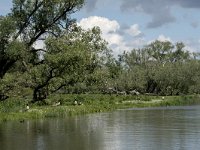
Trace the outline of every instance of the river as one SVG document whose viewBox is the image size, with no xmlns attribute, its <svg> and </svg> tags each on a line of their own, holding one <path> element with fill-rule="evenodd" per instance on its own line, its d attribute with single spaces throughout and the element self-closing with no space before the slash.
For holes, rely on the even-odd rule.
<svg viewBox="0 0 200 150">
<path fill-rule="evenodd" d="M 113 112 L 105 113 L 93 114 L 82 116 L 78 116 L 62 119 L 50 119 L 20 122 L 18 121 L 11 121 L 0 123 L 0 150 L 200 150 L 200 106 L 185 106 L 183 107 L 150 108 L 118 110 Z"/>
</svg>

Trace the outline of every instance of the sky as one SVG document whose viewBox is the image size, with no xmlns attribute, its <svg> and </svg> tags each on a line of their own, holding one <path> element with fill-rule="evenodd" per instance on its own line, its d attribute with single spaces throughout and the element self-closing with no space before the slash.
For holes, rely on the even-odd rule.
<svg viewBox="0 0 200 150">
<path fill-rule="evenodd" d="M 186 45 L 186 49 L 192 52 L 200 52 L 200 0 L 86 0 L 86 3 L 83 8 L 79 11 L 72 15 L 72 17 L 76 18 L 79 25 L 86 29 L 91 28 L 94 26 L 99 26 L 102 31 L 102 37 L 109 43 L 109 47 L 112 48 L 114 55 L 122 54 L 125 51 L 130 51 L 131 49 L 141 47 L 155 40 L 166 41 L 167 40 L 173 43 L 182 42 Z M 0 15 L 4 15 L 9 12 L 12 5 L 12 0 L 0 0 Z"/>
</svg>

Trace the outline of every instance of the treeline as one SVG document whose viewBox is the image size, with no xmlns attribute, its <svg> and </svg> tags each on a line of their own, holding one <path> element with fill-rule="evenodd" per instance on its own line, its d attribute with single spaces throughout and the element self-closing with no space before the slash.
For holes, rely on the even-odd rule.
<svg viewBox="0 0 200 150">
<path fill-rule="evenodd" d="M 121 91 L 130 91 L 135 89 L 141 93 L 163 95 L 171 95 L 192 94 L 200 92 L 200 81 L 199 83 L 200 75 L 200 68 L 199 53 L 189 53 L 185 48 L 184 43 L 179 43 L 173 44 L 169 41 L 163 42 L 159 41 L 155 41 L 150 44 L 140 49 L 133 49 L 130 53 L 126 53 L 120 56 L 120 59 L 117 61 L 116 66 L 119 66 L 119 71 L 114 73 L 116 75 L 114 80 L 112 82 L 115 88 Z"/>
<path fill-rule="evenodd" d="M 83 0 L 26 0 L 14 0 L 12 11 L 8 15 L 0 17 L 0 100 L 5 100 L 11 97 L 17 96 L 24 97 L 31 96 L 33 102 L 44 100 L 50 95 L 54 93 L 95 93 L 140 94 L 175 95 L 200 93 L 200 66 L 199 55 L 196 53 L 191 54 L 185 48 L 184 43 L 176 43 L 156 41 L 139 49 L 134 49 L 129 53 L 124 53 L 117 58 L 113 58 L 111 50 L 107 47 L 107 42 L 101 38 L 101 33 L 100 29 L 96 27 L 89 30 L 84 30 L 80 27 L 76 25 L 76 21 L 69 16 L 80 9 L 84 4 Z M 36 46 L 41 40 L 45 44 L 41 49 Z"/>
</svg>

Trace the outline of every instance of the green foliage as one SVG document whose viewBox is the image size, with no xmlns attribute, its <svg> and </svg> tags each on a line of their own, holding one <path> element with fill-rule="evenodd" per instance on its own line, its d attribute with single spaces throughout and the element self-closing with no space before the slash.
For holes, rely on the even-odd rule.
<svg viewBox="0 0 200 150">
<path fill-rule="evenodd" d="M 16 97 L 21 98 L 25 101 L 32 98 L 35 103 L 42 105 L 47 105 L 59 101 L 65 104 L 72 104 L 75 98 L 71 98 L 67 100 L 62 96 L 55 98 L 53 94 L 67 94 L 72 93 L 81 94 L 85 93 L 90 94 L 94 94 L 109 93 L 110 95 L 108 104 L 113 104 L 115 100 L 122 101 L 133 95 L 137 95 L 134 99 L 149 101 L 149 97 L 138 97 L 138 94 L 159 95 L 175 95 L 196 94 L 200 94 L 200 68 L 199 53 L 190 54 L 185 48 L 184 44 L 180 42 L 174 44 L 168 41 L 162 42 L 157 40 L 141 48 L 135 49 L 128 53 L 124 52 L 117 61 L 112 55 L 111 50 L 107 47 L 108 43 L 101 37 L 101 32 L 99 28 L 95 27 L 91 29 L 84 30 L 76 24 L 76 21 L 70 17 L 72 13 L 77 11 L 84 5 L 84 0 L 13 0 L 13 7 L 10 13 L 6 16 L 0 17 L 0 100 Z M 92 104 L 96 102 L 94 97 L 89 98 L 82 95 L 76 97 L 76 101 Z M 42 39 L 44 42 L 44 47 L 40 49 L 36 48 L 35 44 Z M 102 100 L 106 98 L 100 96 Z"/>
<path fill-rule="evenodd" d="M 170 42 L 155 41 L 141 49 L 133 49 L 130 53 L 126 53 L 121 57 L 126 67 L 122 74 L 123 74 L 119 81 L 118 81 L 120 86 L 123 87 L 121 90 L 125 90 L 129 89 L 136 89 L 143 93 L 152 93 L 162 95 L 177 95 L 186 94 L 199 93 L 199 83 L 197 79 L 199 78 L 199 72 L 200 60 L 194 59 L 190 53 L 186 50 L 183 43 L 177 43 L 174 45 Z M 131 80 L 133 82 L 131 85 Z"/>
<path fill-rule="evenodd" d="M 10 13 L 6 16 L 0 18 L 0 79 L 3 85 L 2 84 L 0 88 L 4 86 L 7 80 L 8 79 L 3 79 L 6 75 L 6 73 L 12 73 L 14 74 L 19 72 L 22 74 L 28 74 L 32 73 L 35 74 L 37 84 L 43 82 L 43 79 L 37 79 L 46 74 L 41 70 L 45 69 L 48 70 L 48 65 L 44 63 L 41 58 L 41 53 L 45 51 L 45 49 L 36 49 L 34 45 L 37 42 L 42 39 L 46 39 L 51 36 L 60 37 L 64 32 L 69 31 L 75 20 L 70 18 L 70 15 L 81 8 L 84 4 L 84 0 L 20 0 L 13 0 L 13 7 Z M 4 97 L 6 93 L 1 90 L 0 96 L 0 100 Z M 63 63 L 63 59 L 57 61 L 61 64 Z M 35 83 L 31 83 L 30 87 L 33 87 Z M 61 55 L 61 53 L 57 53 L 57 55 Z M 67 57 L 66 55 L 61 57 Z M 74 57 L 74 61 L 77 59 Z M 44 64 L 39 66 L 38 64 Z M 39 76 L 36 75 L 39 74 Z"/>
<path fill-rule="evenodd" d="M 98 64 L 102 61 L 101 56 L 106 49 L 106 44 L 104 40 L 100 36 L 100 32 L 98 28 L 94 28 L 90 30 L 84 30 L 74 25 L 72 31 L 65 34 L 59 38 L 55 38 L 53 37 L 49 38 L 46 42 L 46 52 L 43 56 L 43 63 L 39 65 L 32 67 L 29 72 L 32 83 L 32 87 L 34 91 L 34 97 L 33 97 L 35 101 L 42 99 L 39 92 L 48 92 L 48 94 L 55 92 L 61 89 L 62 87 L 72 85 L 72 86 L 79 82 L 85 82 L 87 86 L 98 82 L 98 68 L 99 68 Z"/>
<path fill-rule="evenodd" d="M 70 18 L 70 15 L 81 8 L 85 0 L 33 0 L 14 0 L 13 2 L 13 6 L 11 14 L 12 18 L 15 20 L 17 31 L 15 38 L 21 36 L 23 36 L 23 38 L 29 46 L 33 44 L 39 37 L 45 33 L 52 33 L 53 35 L 57 35 L 61 34 L 62 30 L 63 27 L 67 29 L 70 25 L 70 24 L 74 22 L 74 20 Z"/>
<path fill-rule="evenodd" d="M 26 101 L 22 99 L 16 97 L 14 98 L 10 98 L 6 101 L 4 101 L 0 102 L 0 112 L 3 113 L 7 113 L 25 111 L 25 107 L 28 102 L 29 101 Z"/>
<path fill-rule="evenodd" d="M 58 95 L 53 95 L 49 98 L 49 102 L 54 102 L 59 99 L 60 101 L 62 98 L 62 102 L 60 106 L 52 106 L 52 103 L 46 104 L 41 106 L 39 103 L 32 104 L 29 111 L 25 111 L 25 107 L 28 102 L 21 99 L 10 99 L 6 101 L 0 103 L 0 121 L 15 120 L 36 119 L 40 118 L 59 117 L 64 117 L 76 115 L 81 115 L 89 113 L 94 113 L 99 112 L 110 111 L 118 109 L 138 107 L 142 107 L 169 106 L 175 106 L 186 105 L 199 104 L 200 102 L 199 95 L 183 96 L 166 96 L 164 100 L 159 96 L 144 96 L 146 95 L 138 96 L 120 96 L 114 95 L 90 94 L 72 95 L 70 94 L 60 95 L 56 94 Z M 82 105 L 73 105 L 67 102 L 73 100 L 80 100 L 84 101 Z"/>
<path fill-rule="evenodd" d="M 7 73 L 4 77 L 4 78 L 0 80 L 0 95 L 2 96 L 1 100 L 4 100 L 9 97 L 14 97 L 19 96 L 25 98 L 30 98 L 30 94 L 32 94 L 32 91 L 28 88 L 27 87 L 27 83 L 25 78 L 24 80 L 24 75 L 20 73 L 15 72 L 15 74 L 11 73 Z"/>
</svg>

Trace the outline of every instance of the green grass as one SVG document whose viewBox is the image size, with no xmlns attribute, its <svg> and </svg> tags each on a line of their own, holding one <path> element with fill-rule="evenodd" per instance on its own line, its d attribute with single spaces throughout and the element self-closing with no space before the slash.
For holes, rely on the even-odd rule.
<svg viewBox="0 0 200 150">
<path fill-rule="evenodd" d="M 39 102 L 34 104 L 30 104 L 30 110 L 25 112 L 25 105 L 31 100 L 23 99 L 18 97 L 9 99 L 0 103 L 0 121 L 15 120 L 21 120 L 34 119 L 54 117 L 64 117 L 76 115 L 81 115 L 91 113 L 103 112 L 108 111 L 112 111 L 121 108 L 144 107 L 172 106 L 189 105 L 200 104 L 200 99 L 199 95 L 183 96 L 166 96 L 163 101 L 162 96 L 143 96 L 145 95 L 137 96 L 129 96 L 131 95 L 125 96 L 110 95 L 96 94 L 86 94 L 74 95 L 76 94 L 70 95 L 53 95 L 48 99 L 43 102 Z M 62 102 L 60 106 L 55 107 L 51 106 L 57 101 Z M 82 103 L 84 105 L 78 105 L 74 106 L 73 103 L 75 100 Z"/>
</svg>

